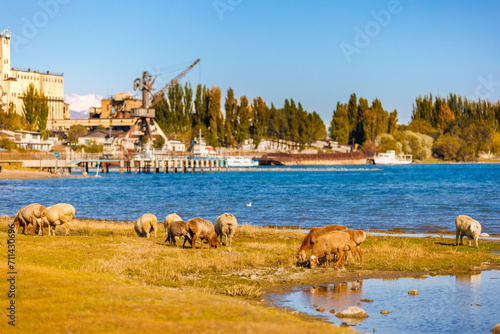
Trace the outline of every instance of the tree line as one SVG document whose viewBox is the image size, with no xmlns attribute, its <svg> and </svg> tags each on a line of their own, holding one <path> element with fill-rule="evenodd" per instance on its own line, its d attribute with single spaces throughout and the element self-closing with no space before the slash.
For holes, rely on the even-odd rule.
<svg viewBox="0 0 500 334">
<path fill-rule="evenodd" d="M 344 144 L 359 144 L 365 152 L 370 153 L 391 149 L 401 153 L 412 154 L 418 159 L 426 159 L 432 155 L 443 160 L 468 161 L 476 160 L 481 152 L 500 154 L 500 101 L 492 102 L 485 100 L 474 101 L 452 93 L 445 98 L 431 94 L 417 97 L 413 106 L 411 121 L 409 125 L 398 125 L 398 111 L 389 112 L 384 109 L 380 100 L 376 98 L 371 103 L 353 93 L 347 103 L 338 102 L 333 112 L 328 134 L 330 138 Z M 256 147 L 263 139 L 283 140 L 296 143 L 297 148 L 304 148 L 319 139 L 327 137 L 326 127 L 318 114 L 305 111 L 300 103 L 286 99 L 282 108 L 276 108 L 272 102 L 270 106 L 259 96 L 251 101 L 244 95 L 237 99 L 232 88 L 228 89 L 222 106 L 222 91 L 216 86 L 209 87 L 199 84 L 194 90 L 188 81 L 184 86 L 177 83 L 153 103 L 156 110 L 156 120 L 167 136 L 179 139 L 186 143 L 198 137 L 201 130 L 208 144 L 217 147 L 239 147 L 251 138 Z M 48 114 L 48 99 L 31 84 L 23 96 L 23 115 L 17 114 L 11 102 L 7 111 L 0 110 L 0 128 L 13 130 L 22 129 L 45 132 Z"/>
<path fill-rule="evenodd" d="M 373 143 L 381 134 L 397 132 L 398 124 L 398 118 L 397 109 L 389 113 L 383 109 L 381 101 L 377 98 L 372 101 L 371 106 L 366 99 L 362 98 L 357 99 L 356 93 L 352 93 L 348 103 L 337 102 L 337 106 L 333 111 L 332 119 L 330 123 L 329 132 L 330 138 L 337 141 L 342 144 L 356 144 L 363 145 L 366 143 Z"/>
<path fill-rule="evenodd" d="M 156 111 L 156 119 L 159 125 L 167 135 L 186 141 L 195 139 L 200 131 L 205 134 L 207 144 L 219 147 L 239 147 L 248 139 L 252 139 L 256 147 L 264 139 L 285 140 L 295 142 L 299 147 L 304 147 L 321 138 L 326 138 L 326 128 L 318 113 L 305 111 L 300 103 L 296 104 L 293 99 L 286 99 L 282 108 L 276 108 L 273 104 L 269 107 L 261 97 L 255 97 L 252 102 L 244 95 L 237 99 L 232 88 L 228 88 L 223 107 L 221 89 L 215 85 L 210 88 L 198 84 L 195 94 L 189 82 L 182 86 L 178 84 L 171 87 L 153 106 Z"/>
<path fill-rule="evenodd" d="M 429 95 L 417 97 L 413 107 L 412 120 L 407 129 L 430 135 L 435 139 L 432 149 L 434 155 L 444 160 L 467 161 L 476 160 L 481 152 L 500 154 L 500 100 L 495 103 L 485 100 L 474 101 L 455 94 L 451 94 L 445 98 Z"/>
</svg>

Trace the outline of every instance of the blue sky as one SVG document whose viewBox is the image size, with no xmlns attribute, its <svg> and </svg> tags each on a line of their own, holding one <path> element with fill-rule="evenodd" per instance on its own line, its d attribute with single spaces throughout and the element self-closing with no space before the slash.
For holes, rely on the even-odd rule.
<svg viewBox="0 0 500 334">
<path fill-rule="evenodd" d="M 379 98 L 387 111 L 398 110 L 400 125 L 410 122 L 413 102 L 418 95 L 431 93 L 446 96 L 451 92 L 472 98 L 500 100 L 500 2 L 398 0 L 376 1 L 210 0 L 188 1 L 111 1 L 41 0 L 37 1 L 12 1 L 0 11 L 0 29 L 10 28 L 13 34 L 12 67 L 65 73 L 65 94 L 108 96 L 117 92 L 133 91 L 133 80 L 141 75 L 145 69 L 158 74 L 174 68 L 159 78 L 155 88 L 163 85 L 199 57 L 202 61 L 182 82 L 189 80 L 193 86 L 199 84 L 220 86 L 224 97 L 228 87 L 233 87 L 236 96 L 245 95 L 250 99 L 260 96 L 269 104 L 281 107 L 286 98 L 292 98 L 310 112 L 317 111 L 328 126 L 337 101 L 347 102 L 351 93 L 369 100 Z"/>
</svg>

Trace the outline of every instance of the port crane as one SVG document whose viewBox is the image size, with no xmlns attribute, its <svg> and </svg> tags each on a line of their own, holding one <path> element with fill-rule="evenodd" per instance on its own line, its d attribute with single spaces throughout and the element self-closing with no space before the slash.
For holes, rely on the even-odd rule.
<svg viewBox="0 0 500 334">
<path fill-rule="evenodd" d="M 126 150 L 132 150 L 135 140 L 132 140 L 132 136 L 140 136 L 146 133 L 149 137 L 148 147 L 153 143 L 153 136 L 156 135 L 162 136 L 166 144 L 168 140 L 155 119 L 155 109 L 151 108 L 152 104 L 160 99 L 164 93 L 166 91 L 172 87 L 200 62 L 200 59 L 197 60 L 169 82 L 169 83 L 152 95 L 152 93 L 154 84 L 158 76 L 158 75 L 153 78 L 147 71 L 143 72 L 143 76 L 134 80 L 134 90 L 142 91 L 142 104 L 141 108 L 132 109 L 131 114 L 136 120 L 134 124 L 126 134 L 124 142 Z"/>
</svg>

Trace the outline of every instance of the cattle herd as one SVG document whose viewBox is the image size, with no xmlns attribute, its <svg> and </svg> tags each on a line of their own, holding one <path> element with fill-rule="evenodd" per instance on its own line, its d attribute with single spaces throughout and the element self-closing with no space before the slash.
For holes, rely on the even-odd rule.
<svg viewBox="0 0 500 334">
<path fill-rule="evenodd" d="M 335 266 L 343 265 L 350 251 L 353 257 L 359 256 L 359 262 L 363 260 L 361 245 L 366 239 L 366 233 L 361 230 L 352 229 L 339 225 L 330 225 L 311 229 L 304 239 L 297 254 L 298 261 L 308 262 L 311 268 L 315 268 L 319 263 L 319 258 L 324 256 L 326 265 L 328 268 L 330 255 L 332 261 L 336 259 Z M 238 225 L 236 217 L 229 213 L 224 213 L 217 218 L 215 224 L 202 218 L 193 218 L 185 222 L 176 213 L 168 215 L 164 220 L 165 232 L 167 236 L 165 242 L 172 246 L 176 246 L 176 238 L 184 237 L 183 248 L 187 241 L 193 249 L 197 240 L 200 240 L 202 249 L 205 239 L 211 248 L 216 248 L 223 243 L 223 239 L 225 236 L 225 245 L 230 247 Z M 44 229 L 48 228 L 49 235 L 55 235 L 56 225 L 65 225 L 66 231 L 65 235 L 69 235 L 69 223 L 75 214 L 75 209 L 71 204 L 61 203 L 48 207 L 35 203 L 21 208 L 16 215 L 14 222 L 16 233 L 22 226 L 23 234 L 27 233 L 28 225 L 33 224 L 31 235 L 38 234 L 44 235 Z M 481 233 L 481 224 L 469 216 L 461 215 L 455 219 L 456 233 L 456 246 L 459 240 L 463 246 L 463 237 L 466 236 L 469 240 L 469 247 L 473 239 L 478 249 L 478 239 Z M 134 229 L 138 236 L 148 238 L 152 235 L 156 238 L 158 222 L 155 215 L 148 213 L 138 218 L 134 224 Z M 312 251 L 308 260 L 307 256 L 308 251 Z"/>
</svg>

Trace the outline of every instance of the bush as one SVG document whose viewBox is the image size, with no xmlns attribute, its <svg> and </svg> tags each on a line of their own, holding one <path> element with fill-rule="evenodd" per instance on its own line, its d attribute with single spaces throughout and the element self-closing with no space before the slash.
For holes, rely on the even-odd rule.
<svg viewBox="0 0 500 334">
<path fill-rule="evenodd" d="M 433 138 L 427 135 L 406 130 L 397 133 L 396 138 L 398 141 L 402 143 L 403 149 L 404 154 L 412 154 L 414 158 L 419 160 L 423 160 L 431 156 L 432 150 Z"/>
<path fill-rule="evenodd" d="M 458 160 L 458 154 L 461 147 L 461 143 L 459 138 L 450 134 L 446 134 L 439 137 L 433 145 L 432 148 L 433 154 L 438 158 L 445 160 Z"/>
<path fill-rule="evenodd" d="M 386 152 L 389 150 L 393 150 L 397 153 L 395 154 L 400 154 L 402 150 L 402 144 L 395 140 L 393 136 L 388 134 L 382 134 L 379 139 L 378 147 L 378 151 L 381 152 Z"/>
<path fill-rule="evenodd" d="M 14 149 L 16 149 L 17 146 L 14 141 L 8 138 L 4 137 L 0 138 L 0 148 L 2 148 L 6 149 L 10 151 Z"/>
</svg>

